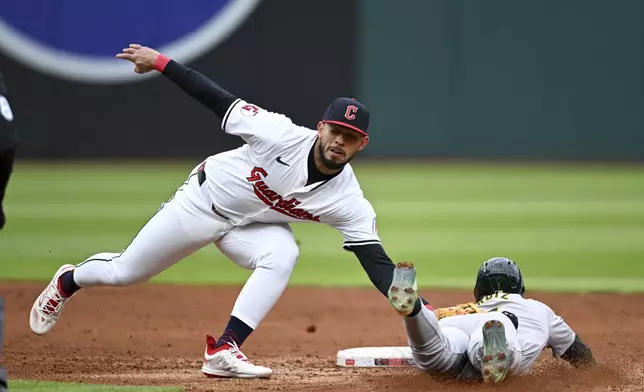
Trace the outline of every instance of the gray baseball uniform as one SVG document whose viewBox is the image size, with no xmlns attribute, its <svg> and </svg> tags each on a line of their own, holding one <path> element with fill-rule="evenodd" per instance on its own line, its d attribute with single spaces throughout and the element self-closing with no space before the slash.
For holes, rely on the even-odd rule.
<svg viewBox="0 0 644 392">
<path fill-rule="evenodd" d="M 510 374 L 520 374 L 526 372 L 546 347 L 551 347 L 555 356 L 559 357 L 570 347 L 575 339 L 575 333 L 562 318 L 546 305 L 538 301 L 524 298 L 517 294 L 499 293 L 487 296 L 477 303 L 480 309 L 487 312 L 447 317 L 438 320 L 434 313 L 425 307 L 417 316 L 404 318 L 409 343 L 417 366 L 427 371 L 441 373 L 458 372 L 464 365 L 466 358 L 480 371 L 483 338 L 482 327 L 485 322 L 492 319 L 501 321 L 504 325 L 508 346 L 514 353 L 510 367 Z M 520 325 L 516 329 L 512 322 L 502 311 L 512 312 L 517 318 Z"/>
</svg>

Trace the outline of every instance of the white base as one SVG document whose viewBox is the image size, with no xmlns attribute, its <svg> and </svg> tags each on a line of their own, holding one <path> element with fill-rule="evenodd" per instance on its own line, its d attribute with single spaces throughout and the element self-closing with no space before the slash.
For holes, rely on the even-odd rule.
<svg viewBox="0 0 644 392">
<path fill-rule="evenodd" d="M 414 367 L 415 363 L 412 356 L 410 347 L 361 347 L 342 350 L 338 351 L 337 356 L 336 365 L 343 367 Z"/>
</svg>

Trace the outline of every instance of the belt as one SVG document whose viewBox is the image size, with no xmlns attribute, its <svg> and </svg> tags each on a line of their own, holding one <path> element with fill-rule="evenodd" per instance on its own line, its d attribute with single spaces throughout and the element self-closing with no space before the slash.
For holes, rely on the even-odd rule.
<svg viewBox="0 0 644 392">
<path fill-rule="evenodd" d="M 197 175 L 199 186 L 202 186 L 205 182 L 207 178 L 207 176 L 205 170 L 205 162 L 198 168 Z M 229 220 L 229 218 L 220 213 L 216 208 L 214 204 L 211 204 L 211 208 L 213 212 L 224 219 Z"/>
</svg>

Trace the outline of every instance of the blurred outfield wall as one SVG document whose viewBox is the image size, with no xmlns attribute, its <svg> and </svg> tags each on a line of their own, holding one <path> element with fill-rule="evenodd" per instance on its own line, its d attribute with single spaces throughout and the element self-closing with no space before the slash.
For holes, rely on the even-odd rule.
<svg viewBox="0 0 644 392">
<path fill-rule="evenodd" d="M 99 10 L 41 0 L 11 2 L 0 10 L 3 24 L 47 46 L 108 59 L 132 41 L 159 47 L 190 33 L 231 4 L 254 3 L 217 43 L 204 44 L 187 63 L 234 93 L 267 108 L 288 114 L 298 124 L 313 127 L 334 96 L 356 96 L 372 108 L 372 142 L 364 155 L 375 157 L 538 158 L 644 160 L 644 1 L 636 0 L 541 0 L 397 0 L 192 0 L 190 8 L 178 8 L 174 0 L 161 0 L 151 9 L 144 0 L 102 3 Z M 37 56 L 19 59 L 6 36 L 0 35 L 0 64 L 8 83 L 22 141 L 21 158 L 197 158 L 241 145 L 241 141 L 218 130 L 219 119 L 185 95 L 168 80 L 157 78 L 108 82 L 93 80 L 91 64 L 78 63 L 89 76 L 83 81 L 66 72 L 46 72 Z M 121 6 L 137 10 L 129 15 L 118 11 Z"/>
<path fill-rule="evenodd" d="M 358 75 L 360 95 L 367 100 L 374 112 L 372 154 L 383 155 L 450 157 L 503 157 L 611 159 L 644 159 L 644 0 L 607 1 L 603 0 L 509 0 L 465 1 L 453 0 L 379 1 L 363 0 L 360 4 Z"/>
</svg>

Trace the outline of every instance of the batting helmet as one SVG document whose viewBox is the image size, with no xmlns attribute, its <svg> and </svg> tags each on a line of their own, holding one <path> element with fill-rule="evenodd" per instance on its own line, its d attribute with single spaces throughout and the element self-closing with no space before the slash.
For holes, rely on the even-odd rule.
<svg viewBox="0 0 644 392">
<path fill-rule="evenodd" d="M 484 296 L 493 294 L 498 291 L 523 295 L 525 292 L 525 288 L 521 271 L 518 265 L 513 261 L 507 258 L 501 257 L 494 257 L 484 262 L 478 272 L 476 282 L 474 289 L 474 296 L 476 301 L 480 301 Z"/>
</svg>

